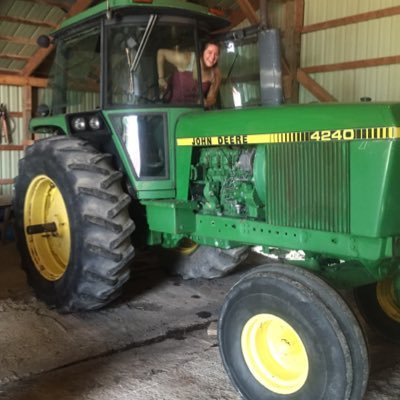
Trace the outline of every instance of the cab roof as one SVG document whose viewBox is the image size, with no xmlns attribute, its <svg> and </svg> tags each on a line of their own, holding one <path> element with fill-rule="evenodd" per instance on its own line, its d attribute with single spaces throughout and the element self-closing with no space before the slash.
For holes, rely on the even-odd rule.
<svg viewBox="0 0 400 400">
<path fill-rule="evenodd" d="M 211 30 L 215 30 L 225 28 L 229 25 L 229 20 L 215 13 L 206 7 L 197 4 L 191 3 L 181 0 L 111 0 L 104 1 L 72 17 L 65 20 L 60 26 L 58 31 L 67 29 L 72 26 L 79 23 L 101 17 L 109 11 L 113 14 L 122 13 L 137 14 L 137 15 L 154 13 L 184 16 L 200 19 L 208 24 Z"/>
</svg>

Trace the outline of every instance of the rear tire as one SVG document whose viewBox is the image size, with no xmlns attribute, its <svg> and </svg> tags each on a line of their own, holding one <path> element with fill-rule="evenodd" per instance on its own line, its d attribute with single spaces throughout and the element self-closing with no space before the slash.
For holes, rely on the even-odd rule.
<svg viewBox="0 0 400 400">
<path fill-rule="evenodd" d="M 39 298 L 63 312 L 89 310 L 101 308 L 120 295 L 124 283 L 130 278 L 129 263 L 135 254 L 129 238 L 134 230 L 134 224 L 128 214 L 129 196 L 123 192 L 121 184 L 122 174 L 114 170 L 111 164 L 111 155 L 100 153 L 86 142 L 78 139 L 63 137 L 53 137 L 38 142 L 27 149 L 25 157 L 19 163 L 19 173 L 15 188 L 15 203 L 17 242 L 22 258 L 22 266 L 27 274 L 28 281 Z M 53 224 L 53 232 L 44 232 L 43 228 Z M 39 229 L 39 233 L 27 233 L 28 227 L 30 231 Z"/>
<path fill-rule="evenodd" d="M 363 397 L 367 384 L 369 370 L 366 343 L 358 321 L 342 298 L 329 286 L 319 278 L 297 267 L 277 265 L 259 267 L 245 275 L 229 292 L 221 311 L 219 322 L 219 339 L 221 356 L 225 368 L 233 384 L 245 399 L 250 400 L 266 399 L 271 400 L 289 399 L 294 400 L 359 400 Z"/>
<path fill-rule="evenodd" d="M 378 334 L 394 343 L 400 344 L 400 308 L 395 299 L 393 291 L 393 282 L 389 280 L 384 281 L 360 287 L 354 289 L 354 295 L 357 306 L 368 325 L 372 327 Z"/>
<path fill-rule="evenodd" d="M 168 267 L 170 273 L 181 276 L 184 279 L 192 279 L 199 278 L 212 279 L 221 277 L 227 275 L 246 259 L 249 253 L 249 247 L 245 246 L 229 249 L 223 249 L 202 245 L 198 245 L 191 241 L 187 241 L 186 245 L 175 249 L 171 255 Z"/>
</svg>

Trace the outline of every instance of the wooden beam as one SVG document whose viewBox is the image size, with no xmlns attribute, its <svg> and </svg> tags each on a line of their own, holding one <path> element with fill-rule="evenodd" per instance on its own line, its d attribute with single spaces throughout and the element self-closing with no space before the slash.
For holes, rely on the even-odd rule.
<svg viewBox="0 0 400 400">
<path fill-rule="evenodd" d="M 62 11 L 66 13 L 68 10 L 70 6 L 67 2 L 56 1 L 52 0 L 22 0 L 22 1 L 35 3 L 38 4 L 47 5 L 51 7 L 55 7 L 61 9 Z"/>
<path fill-rule="evenodd" d="M 305 0 L 295 0 L 294 5 L 294 29 L 293 34 L 294 58 L 292 73 L 296 74 L 296 72 L 300 66 L 301 52 L 301 32 L 304 25 L 305 4 Z M 291 95 L 291 99 L 293 103 L 299 103 L 299 84 L 297 80 L 294 76 L 292 82 Z"/>
<path fill-rule="evenodd" d="M 0 145 L 0 151 L 19 151 L 24 150 L 24 146 L 22 145 L 8 144 L 10 145 Z"/>
<path fill-rule="evenodd" d="M 52 51 L 54 49 L 54 45 L 51 45 L 47 48 L 39 48 L 39 49 L 30 59 L 26 64 L 22 71 L 22 75 L 26 77 L 32 74 L 32 73 L 43 61 Z"/>
<path fill-rule="evenodd" d="M 31 138 L 30 132 L 29 129 L 29 123 L 32 117 L 32 87 L 28 85 L 26 85 L 23 89 L 23 127 L 24 131 L 23 140 L 30 140 Z"/>
<path fill-rule="evenodd" d="M 285 40 L 281 47 L 282 51 L 282 57 L 285 61 L 284 66 L 286 63 L 286 72 L 293 83 L 289 86 L 288 79 L 284 80 L 285 84 L 283 85 L 284 91 L 284 95 L 286 102 L 290 103 L 294 102 L 292 98 L 293 98 L 293 90 L 292 90 L 294 81 L 298 85 L 296 78 L 296 72 L 299 65 L 298 65 L 296 57 L 295 40 L 294 41 L 295 30 L 295 26 L 293 22 L 295 18 L 295 11 L 294 9 L 295 5 L 294 1 L 289 3 L 286 3 L 281 6 L 283 9 L 285 17 L 284 24 Z"/>
<path fill-rule="evenodd" d="M 0 59 L 5 59 L 19 61 L 23 61 L 25 62 L 29 60 L 30 58 L 26 56 L 22 56 L 17 54 L 10 54 L 0 53 Z"/>
<path fill-rule="evenodd" d="M 295 28 L 296 32 L 300 33 L 303 31 L 304 23 L 305 4 L 305 0 L 295 0 Z"/>
<path fill-rule="evenodd" d="M 76 0 L 75 2 L 70 8 L 66 17 L 70 17 L 75 15 L 85 10 L 90 7 L 93 1 L 94 0 Z"/>
<path fill-rule="evenodd" d="M 267 28 L 271 25 L 268 20 L 269 19 L 268 10 L 268 0 L 259 0 L 259 8 L 260 20 L 260 24 L 262 28 Z"/>
<path fill-rule="evenodd" d="M 300 84 L 312 94 L 321 102 L 337 102 L 337 99 L 327 91 L 313 79 L 308 75 L 301 69 L 299 68 L 297 72 L 297 79 Z"/>
<path fill-rule="evenodd" d="M 400 6 L 392 7 L 368 12 L 341 18 L 335 19 L 313 24 L 306 26 L 302 29 L 302 33 L 307 33 L 315 31 L 318 31 L 335 27 L 367 21 L 370 20 L 386 17 L 400 14 Z"/>
<path fill-rule="evenodd" d="M 15 75 L 11 75 L 3 74 L 0 73 L 0 84 L 3 85 L 8 85 L 21 86 L 30 85 L 30 86 L 43 88 L 47 87 L 48 80 L 47 79 L 31 77 L 24 77 Z"/>
<path fill-rule="evenodd" d="M 35 39 L 24 37 L 10 36 L 0 35 L 0 40 L 1 40 L 14 43 L 16 44 L 27 45 L 31 45 L 36 46 L 37 44 Z"/>
<path fill-rule="evenodd" d="M 230 13 L 229 18 L 230 22 L 231 20 L 231 24 L 230 27 L 226 30 L 228 30 L 232 29 L 238 25 L 246 19 L 246 16 L 240 8 L 239 9 L 234 11 Z M 259 5 L 259 0 L 247 0 L 247 1 L 251 6 L 254 9 L 258 9 Z"/>
<path fill-rule="evenodd" d="M 40 27 L 45 27 L 53 29 L 57 28 L 57 24 L 47 21 L 29 19 L 11 16 L 6 16 L 2 15 L 4 16 L 0 16 L 0 21 L 12 22 L 20 24 L 31 25 L 37 26 Z"/>
<path fill-rule="evenodd" d="M 300 64 L 301 38 L 301 29 L 303 25 L 304 13 L 304 0 L 295 0 L 295 1 L 284 2 L 285 23 L 284 30 L 285 34 L 282 49 L 287 66 L 282 71 L 288 75 L 288 78 L 284 77 L 284 92 L 286 101 L 290 103 L 298 103 L 299 93 L 299 84 L 296 78 L 296 74 Z"/>
<path fill-rule="evenodd" d="M 252 5 L 249 1 L 250 0 L 237 0 L 237 2 L 239 6 L 243 13 L 247 18 L 252 25 L 257 25 L 260 23 L 260 19 L 256 13 Z"/>
<path fill-rule="evenodd" d="M 7 185 L 14 184 L 14 179 L 0 179 L 0 185 Z"/>
<path fill-rule="evenodd" d="M 19 76 L 19 73 L 17 71 L 6 69 L 8 68 L 1 68 L 0 66 L 0 78 L 3 75 L 15 76 Z"/>
<path fill-rule="evenodd" d="M 9 110 L 8 114 L 10 117 L 17 118 L 21 118 L 23 117 L 23 113 L 21 112 L 10 112 Z"/>
<path fill-rule="evenodd" d="M 361 60 L 346 62 L 331 64 L 319 65 L 307 67 L 303 67 L 302 70 L 307 73 L 329 72 L 336 71 L 354 69 L 372 67 L 379 66 L 396 64 L 400 64 L 400 55 L 396 56 L 392 56 Z"/>
<path fill-rule="evenodd" d="M 53 50 L 55 46 L 51 45 L 47 49 L 40 48 L 25 66 L 22 72 L 22 76 L 30 76 L 33 72 Z M 91 4 L 93 0 L 76 0 L 74 4 L 70 8 L 67 14 L 66 14 L 65 18 L 70 17 L 88 8 Z"/>
</svg>

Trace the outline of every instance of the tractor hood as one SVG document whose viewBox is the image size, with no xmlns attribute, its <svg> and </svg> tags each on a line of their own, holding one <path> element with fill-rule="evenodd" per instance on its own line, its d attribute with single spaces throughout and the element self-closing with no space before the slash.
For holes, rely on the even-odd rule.
<svg viewBox="0 0 400 400">
<path fill-rule="evenodd" d="M 339 131 L 354 130 L 367 130 L 371 128 L 392 128 L 391 132 L 397 135 L 400 130 L 400 103 L 367 104 L 362 103 L 358 104 L 322 104 L 300 105 L 289 105 L 266 108 L 256 108 L 189 113 L 180 118 L 177 129 L 177 145 L 218 145 L 256 143 L 253 141 L 243 142 L 244 135 L 281 134 L 297 134 L 341 130 Z M 210 138 L 214 140 L 203 143 L 199 140 L 195 142 L 191 138 Z M 217 140 L 216 137 L 225 137 Z"/>
</svg>

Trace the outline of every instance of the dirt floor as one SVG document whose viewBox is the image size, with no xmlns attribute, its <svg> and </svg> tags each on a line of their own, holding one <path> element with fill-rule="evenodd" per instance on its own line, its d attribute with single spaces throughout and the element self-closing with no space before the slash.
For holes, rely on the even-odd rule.
<svg viewBox="0 0 400 400">
<path fill-rule="evenodd" d="M 239 400 L 239 396 L 233 389 L 224 372 L 219 358 L 215 322 L 225 294 L 238 278 L 238 274 L 212 281 L 200 280 L 184 281 L 166 275 L 156 267 L 152 257 L 142 257 L 142 263 L 135 271 L 123 297 L 116 303 L 101 311 L 68 315 L 60 315 L 35 299 L 19 267 L 19 258 L 13 242 L 0 247 L 0 399 L 9 400 L 114 400 L 156 400 L 204 400 L 208 399 Z M 396 400 L 400 398 L 400 349 L 383 341 L 369 331 L 372 374 L 365 400 Z"/>
</svg>

